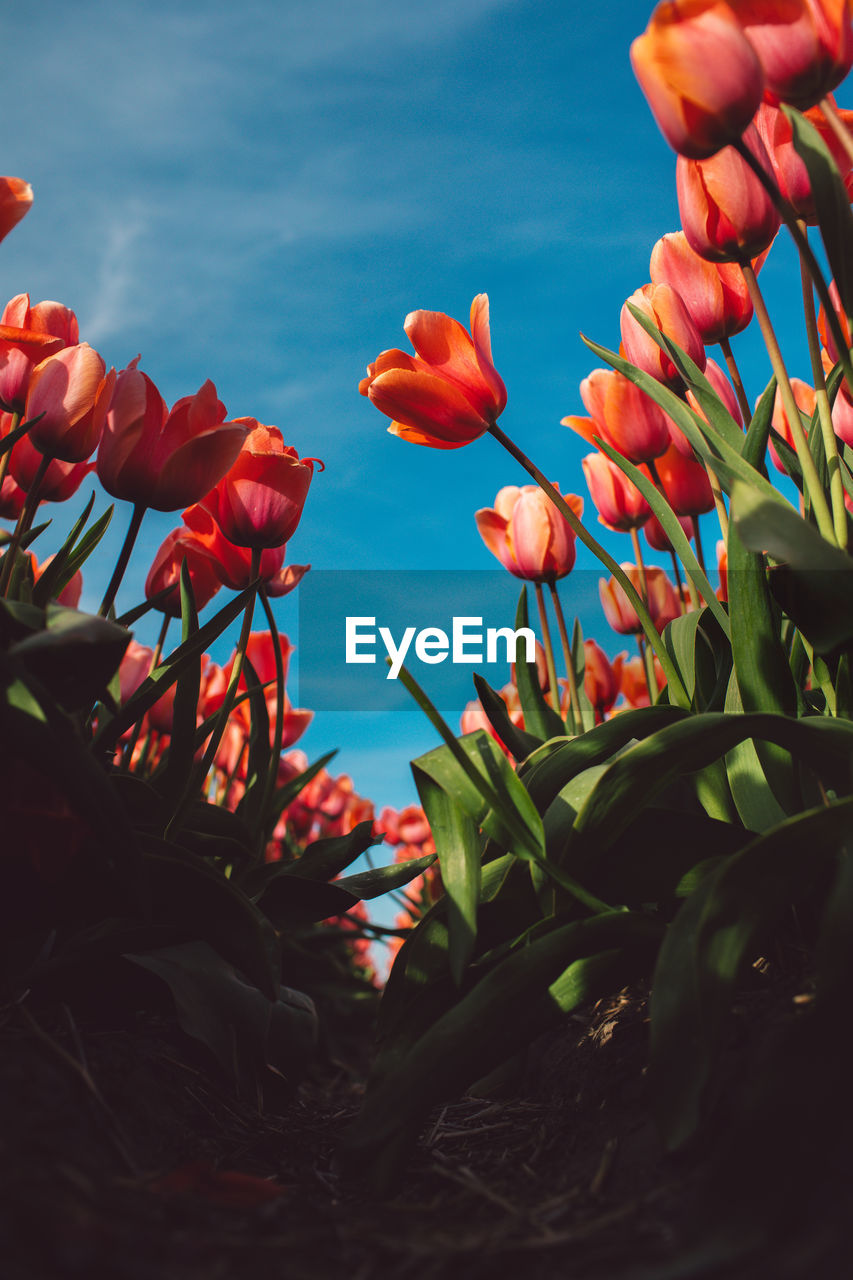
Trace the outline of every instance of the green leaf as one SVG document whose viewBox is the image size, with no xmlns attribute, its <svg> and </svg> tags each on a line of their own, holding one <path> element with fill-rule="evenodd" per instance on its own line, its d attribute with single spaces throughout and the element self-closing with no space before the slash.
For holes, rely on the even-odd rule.
<svg viewBox="0 0 853 1280">
<path fill-rule="evenodd" d="M 564 736 L 566 731 L 562 718 L 547 702 L 540 686 L 537 662 L 529 662 L 517 653 L 515 668 L 515 679 L 523 713 L 526 733 L 540 741 L 556 736 Z M 521 589 L 515 622 L 515 631 L 530 627 L 528 611 L 527 588 L 525 584 Z"/>
<path fill-rule="evenodd" d="M 586 732 L 595 727 L 595 713 L 585 688 L 585 668 L 586 664 L 583 631 L 581 627 L 580 620 L 576 618 L 573 626 L 572 643 L 572 655 L 578 692 L 578 698 L 581 708 L 582 726 L 579 726 L 579 732 Z"/>
<path fill-rule="evenodd" d="M 707 1111 L 707 1096 L 720 1051 L 722 1031 L 737 979 L 762 933 L 780 919 L 801 893 L 810 894 L 836 857 L 838 846 L 850 829 L 853 798 L 823 808 L 808 810 L 756 839 L 705 878 L 694 894 L 684 902 L 662 945 L 652 985 L 650 1086 L 658 1124 L 668 1149 L 677 1149 L 693 1135 Z"/>
<path fill-rule="evenodd" d="M 436 854 L 429 854 L 424 856 L 378 868 L 374 868 L 336 881 L 336 885 L 362 900 L 369 900 L 404 887 L 436 862 Z"/>
<path fill-rule="evenodd" d="M 448 901 L 449 961 L 453 981 L 459 985 L 473 952 L 476 940 L 476 919 L 480 893 L 480 866 L 482 842 L 475 822 L 430 775 L 413 764 L 412 770 L 419 796 L 430 827 L 440 861 L 442 881 Z"/>
<path fill-rule="evenodd" d="M 475 673 L 473 678 L 477 694 L 488 719 L 498 736 L 517 761 L 523 760 L 540 745 L 541 739 L 515 726 L 510 719 L 506 704 L 500 694 L 493 690 L 483 678 Z"/>
<path fill-rule="evenodd" d="M 177 678 L 167 759 L 161 778 L 158 774 L 158 787 L 173 806 L 177 804 L 183 795 L 195 764 L 195 741 L 197 713 L 200 692 L 202 655 L 198 654 L 184 665 Z M 181 565 L 180 584 L 182 619 L 182 643 L 187 643 L 198 633 L 198 618 L 188 564 L 185 559 Z"/>
<path fill-rule="evenodd" d="M 283 873 L 302 878 L 317 880 L 330 880 L 338 875 L 370 847 L 378 843 L 379 839 L 374 833 L 374 823 L 369 819 L 358 823 L 348 834 L 338 837 L 329 837 L 318 840 L 307 846 L 299 858 L 283 866 Z"/>
<path fill-rule="evenodd" d="M 528 860 L 540 861 L 544 856 L 544 838 L 541 819 L 524 786 L 495 742 L 485 731 L 479 730 L 456 740 L 456 752 L 447 745 L 436 748 L 415 760 L 412 767 L 434 780 L 481 829 L 504 849 Z M 459 755 L 464 758 L 467 767 L 461 767 Z"/>
<path fill-rule="evenodd" d="M 344 913 L 357 904 L 357 896 L 337 884 L 317 881 L 292 875 L 281 874 L 269 881 L 257 903 L 258 907 L 273 924 L 278 932 L 294 931 Z"/>
<path fill-rule="evenodd" d="M 17 641 L 10 649 L 10 656 L 21 662 L 50 693 L 55 700 L 68 710 L 88 710 L 104 690 L 112 675 L 118 668 L 131 637 L 129 632 L 108 620 L 51 602 L 44 613 L 45 627 Z"/>
<path fill-rule="evenodd" d="M 80 537 L 96 500 L 94 491 L 86 507 L 62 546 L 35 585 L 33 598 L 36 603 L 44 604 L 58 596 L 85 563 L 102 539 L 110 523 L 114 509 L 112 505 L 103 513 L 89 531 Z"/>
<path fill-rule="evenodd" d="M 725 756 L 726 772 L 732 796 L 739 816 L 746 827 L 753 832 L 765 831 L 783 821 L 788 812 L 776 799 L 762 763 L 770 749 L 766 743 L 756 744 L 749 739 L 732 748 Z M 725 706 L 726 712 L 739 713 L 744 710 L 736 681 L 733 673 Z M 800 788 L 792 774 L 790 799 L 795 801 L 799 796 Z M 788 771 L 792 772 L 788 755 Z"/>
<path fill-rule="evenodd" d="M 244 792 L 238 804 L 237 811 L 255 833 L 260 833 L 264 823 L 264 816 L 259 809 L 271 760 L 270 723 L 264 688 L 247 656 L 245 656 L 243 669 L 249 696 L 250 726 L 246 784 Z"/>
<path fill-rule="evenodd" d="M 745 547 L 756 552 L 765 552 L 780 563 L 772 568 L 770 581 L 774 595 L 818 653 L 827 653 L 853 639 L 853 560 L 841 550 L 825 541 L 814 527 L 793 511 L 766 501 L 745 487 L 736 486 L 732 499 L 732 516 L 737 532 Z"/>
<path fill-rule="evenodd" d="M 254 1095 L 257 1080 L 268 1065 L 290 1081 L 298 1080 L 303 1074 L 316 1048 L 318 1025 L 314 1004 L 304 993 L 281 987 L 274 1001 L 240 978 L 233 968 L 204 941 L 194 941 L 141 954 L 126 954 L 125 958 L 163 979 L 171 989 L 182 1030 L 209 1047 L 225 1073 L 232 1077 L 242 1093 Z"/>
</svg>

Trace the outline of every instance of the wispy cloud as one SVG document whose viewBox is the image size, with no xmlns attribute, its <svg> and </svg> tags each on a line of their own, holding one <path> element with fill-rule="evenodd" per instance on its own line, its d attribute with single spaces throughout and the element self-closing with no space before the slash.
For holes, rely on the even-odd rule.
<svg viewBox="0 0 853 1280">
<path fill-rule="evenodd" d="M 124 214 L 107 226 L 103 239 L 103 252 L 95 280 L 93 294 L 81 318 L 87 340 L 98 344 L 120 332 L 140 319 L 134 298 L 138 276 L 134 249 L 146 230 L 147 220 L 141 207 L 132 201 Z"/>
</svg>

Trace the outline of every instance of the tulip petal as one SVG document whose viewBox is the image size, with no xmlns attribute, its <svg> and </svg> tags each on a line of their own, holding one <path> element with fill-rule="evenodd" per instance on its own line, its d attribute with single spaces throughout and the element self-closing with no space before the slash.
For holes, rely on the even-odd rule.
<svg viewBox="0 0 853 1280">
<path fill-rule="evenodd" d="M 394 368 L 376 377 L 369 388 L 369 397 L 380 410 L 400 425 L 414 428 L 425 436 L 424 443 L 434 443 L 438 447 L 454 446 L 470 442 L 484 433 L 489 424 L 457 386 L 441 377 L 416 370 Z"/>
</svg>

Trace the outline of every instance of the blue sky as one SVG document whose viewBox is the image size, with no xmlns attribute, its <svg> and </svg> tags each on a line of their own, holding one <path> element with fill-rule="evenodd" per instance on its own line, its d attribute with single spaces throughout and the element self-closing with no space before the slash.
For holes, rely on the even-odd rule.
<svg viewBox="0 0 853 1280">
<path fill-rule="evenodd" d="M 82 333 L 118 369 L 137 355 L 170 404 L 212 377 L 231 416 L 250 415 L 279 427 L 301 454 L 324 458 L 288 559 L 324 570 L 492 569 L 495 563 L 475 531 L 473 510 L 491 504 L 499 487 L 526 479 L 490 438 L 452 454 L 413 447 L 387 435 L 383 418 L 356 391 L 366 364 L 383 348 L 406 344 L 401 322 L 415 307 L 445 311 L 465 321 L 473 294 L 490 294 L 494 357 L 510 393 L 502 424 L 564 490 L 586 493 L 579 462 L 586 449 L 558 420 L 582 409 L 577 386 L 594 364 L 578 332 L 616 347 L 620 304 L 646 280 L 653 241 L 677 225 L 673 156 L 658 133 L 629 67 L 628 47 L 652 8 L 623 0 L 574 8 L 539 0 L 437 0 L 419 7 L 382 0 L 249 0 L 223 7 L 196 0 L 42 1 L 38 24 L 18 5 L 4 15 L 7 75 L 3 171 L 33 182 L 35 208 L 1 248 L 0 292 L 61 300 L 77 311 Z M 379 805 L 413 799 L 407 761 L 435 744 L 435 735 L 416 710 L 378 714 L 323 711 L 303 741 L 311 756 L 340 745 L 339 766 Z M 176 519 L 150 513 L 118 606 L 138 600 L 151 557 Z M 786 246 L 779 245 L 761 277 L 781 315 L 796 283 Z M 756 337 L 734 340 L 753 397 L 770 374 Z M 130 514 L 119 503 L 108 551 L 90 573 L 89 604 L 95 604 Z M 805 376 L 807 365 L 799 335 L 782 323 L 793 372 Z M 296 606 L 290 598 L 280 605 L 281 626 L 298 640 Z M 602 534 L 618 559 L 632 558 L 627 537 Z M 596 564 L 582 548 L 577 566 L 590 572 Z M 562 595 L 572 611 L 571 578 Z"/>
</svg>

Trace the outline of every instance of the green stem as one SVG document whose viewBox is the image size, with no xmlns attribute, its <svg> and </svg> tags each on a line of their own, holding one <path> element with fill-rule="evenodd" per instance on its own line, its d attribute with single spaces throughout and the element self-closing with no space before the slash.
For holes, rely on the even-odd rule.
<svg viewBox="0 0 853 1280">
<path fill-rule="evenodd" d="M 679 562 L 675 553 L 674 549 L 670 548 L 670 555 L 676 584 L 679 603 L 682 616 L 686 615 L 687 611 L 684 599 L 684 589 L 680 573 Z"/>
<path fill-rule="evenodd" d="M 541 582 L 535 582 L 534 584 L 547 670 L 551 700 L 558 714 L 560 713 L 560 694 L 557 679 L 552 642 Z"/>
<path fill-rule="evenodd" d="M 7 448 L 0 459 L 0 488 L 6 477 L 11 456 L 11 448 Z M 15 411 L 12 416 L 12 419 L 8 435 L 12 434 L 18 427 L 21 421 L 21 412 Z"/>
<path fill-rule="evenodd" d="M 748 429 L 752 416 L 749 402 L 743 384 L 741 376 L 729 339 L 725 336 L 719 342 L 733 386 L 743 420 L 744 430 Z"/>
<path fill-rule="evenodd" d="M 528 457 L 495 423 L 489 427 L 489 432 L 531 476 L 548 496 L 567 521 L 579 539 L 599 560 L 617 581 L 636 612 L 646 638 L 656 654 L 666 675 L 672 698 L 679 705 L 688 709 L 690 701 L 680 676 L 665 647 L 645 604 L 628 577 L 609 553 L 595 540 L 578 519 L 560 494 Z"/>
<path fill-rule="evenodd" d="M 566 670 L 570 699 L 570 724 L 574 733 L 580 733 L 583 729 L 583 718 L 581 709 L 573 656 L 564 614 L 555 581 L 551 581 L 549 585 L 554 609 L 557 621 Z"/>
<path fill-rule="evenodd" d="M 130 559 L 147 507 L 138 503 L 134 506 L 128 530 L 107 589 L 99 609 L 99 616 L 106 617 L 112 605 Z"/>
<path fill-rule="evenodd" d="M 166 833 L 179 824 L 188 806 L 201 790 L 212 764 L 237 698 L 238 687 L 251 628 L 255 601 L 260 585 L 258 578 L 262 549 L 252 548 L 250 574 L 250 582 L 255 588 L 250 595 L 245 608 L 240 636 L 234 658 L 231 674 L 220 711 L 201 761 L 196 764 L 191 772 L 182 796 L 166 828 Z"/>
<path fill-rule="evenodd" d="M 777 381 L 784 411 L 787 418 L 798 460 L 802 471 L 804 483 L 821 535 L 833 545 L 837 545 L 832 518 L 808 444 L 799 412 L 779 345 L 764 300 L 751 264 L 745 263 L 741 268 Z"/>
<path fill-rule="evenodd" d="M 260 837 L 262 850 L 266 841 L 273 833 L 267 830 L 265 817 L 277 784 L 280 759 L 283 745 L 284 727 L 284 714 L 285 680 L 279 633 L 264 585 L 259 589 L 259 595 L 269 628 L 273 645 L 276 676 L 276 702 L 275 719 L 270 766 L 265 780 L 260 809 Z"/>
<path fill-rule="evenodd" d="M 835 535 L 840 547 L 846 550 L 848 539 L 848 525 L 844 497 L 843 479 L 821 356 L 821 345 L 817 327 L 812 282 L 806 265 L 801 256 L 800 263 L 804 311 L 811 367 L 822 437 L 830 483 L 830 497 Z M 808 235 L 805 223 L 800 225 L 803 235 Z"/>
<path fill-rule="evenodd" d="M 707 575 L 705 560 L 701 538 L 699 516 L 693 517 L 693 525 L 697 557 L 702 571 Z"/>
<path fill-rule="evenodd" d="M 633 549 L 642 587 L 642 593 L 644 601 L 647 605 L 649 599 L 648 580 L 637 528 L 632 527 L 630 533 Z"/>
<path fill-rule="evenodd" d="M 849 347 L 830 296 L 828 286 L 809 243 L 800 230 L 797 218 L 772 179 L 741 138 L 733 144 L 766 190 L 782 220 L 789 231 L 806 265 L 826 315 L 844 372 L 848 387 L 853 395 L 853 364 Z"/>
<path fill-rule="evenodd" d="M 636 639 L 643 666 L 644 674 L 649 700 L 649 706 L 653 706 L 657 697 L 657 682 L 654 671 L 653 659 L 650 648 L 644 643 L 642 636 L 637 635 Z"/>
</svg>

